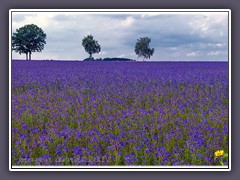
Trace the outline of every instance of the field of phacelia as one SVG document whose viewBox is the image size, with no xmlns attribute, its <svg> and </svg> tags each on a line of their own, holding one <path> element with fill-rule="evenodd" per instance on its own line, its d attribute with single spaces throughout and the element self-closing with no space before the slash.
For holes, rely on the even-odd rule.
<svg viewBox="0 0 240 180">
<path fill-rule="evenodd" d="M 228 154 L 229 130 L 228 108 L 229 100 L 228 62 L 111 62 L 49 61 L 28 61 L 12 60 L 12 99 L 11 149 L 12 165 L 111 165 L 155 165 L 159 166 L 166 165 L 218 165 L 218 161 L 214 160 L 214 151 L 223 150 Z M 224 159 L 223 163 L 227 166 L 228 160 Z"/>
</svg>

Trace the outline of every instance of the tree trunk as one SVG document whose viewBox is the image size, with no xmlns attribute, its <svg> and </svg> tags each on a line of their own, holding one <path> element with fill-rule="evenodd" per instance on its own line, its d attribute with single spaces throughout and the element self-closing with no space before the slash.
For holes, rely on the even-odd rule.
<svg viewBox="0 0 240 180">
<path fill-rule="evenodd" d="M 28 53 L 26 53 L 26 60 L 28 60 Z"/>
<path fill-rule="evenodd" d="M 29 52 L 29 60 L 31 60 L 31 52 Z"/>
</svg>

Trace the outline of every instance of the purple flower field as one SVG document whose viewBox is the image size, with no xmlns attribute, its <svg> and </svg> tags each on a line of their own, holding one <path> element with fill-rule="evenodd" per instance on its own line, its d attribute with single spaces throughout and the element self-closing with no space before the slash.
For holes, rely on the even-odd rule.
<svg viewBox="0 0 240 180">
<path fill-rule="evenodd" d="M 159 165 L 219 165 L 214 159 L 214 152 L 219 149 L 223 150 L 228 154 L 229 128 L 228 107 L 229 101 L 228 62 L 111 62 L 49 61 L 30 61 L 12 60 L 12 134 L 11 139 L 12 165 L 110 165 Z M 224 160 L 224 164 L 228 164 L 228 160 Z"/>
</svg>

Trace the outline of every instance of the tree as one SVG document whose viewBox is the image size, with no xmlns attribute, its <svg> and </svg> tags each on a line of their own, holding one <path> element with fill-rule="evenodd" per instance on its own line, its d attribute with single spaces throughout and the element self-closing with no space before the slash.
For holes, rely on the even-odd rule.
<svg viewBox="0 0 240 180">
<path fill-rule="evenodd" d="M 92 35 L 88 35 L 88 36 L 83 38 L 82 43 L 83 47 L 84 47 L 86 52 L 90 55 L 89 58 L 89 59 L 93 59 L 92 54 L 99 53 L 101 51 L 101 47 L 98 43 L 98 41 L 94 40 Z"/>
<path fill-rule="evenodd" d="M 139 56 L 137 57 L 141 57 L 142 56 L 144 61 L 145 57 L 146 59 L 150 59 L 150 56 L 152 56 L 154 52 L 154 48 L 149 48 L 149 45 L 151 41 L 151 39 L 147 37 L 143 37 L 139 39 L 138 39 L 136 44 L 135 47 L 135 53 Z"/>
<path fill-rule="evenodd" d="M 43 30 L 36 25 L 32 24 L 29 24 L 17 29 L 15 33 L 13 33 L 12 40 L 12 50 L 21 54 L 23 53 L 26 54 L 26 60 L 28 60 L 28 54 L 29 56 L 29 60 L 31 60 L 31 56 L 32 52 L 41 52 L 44 48 L 45 43 L 46 45 L 46 35 Z"/>
</svg>

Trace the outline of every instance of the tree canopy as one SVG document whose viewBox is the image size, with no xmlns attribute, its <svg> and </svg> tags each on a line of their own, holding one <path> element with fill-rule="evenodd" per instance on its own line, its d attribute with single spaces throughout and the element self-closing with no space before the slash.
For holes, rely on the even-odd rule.
<svg viewBox="0 0 240 180">
<path fill-rule="evenodd" d="M 101 46 L 97 43 L 99 42 L 95 40 L 92 35 L 88 35 L 88 36 L 83 38 L 82 43 L 82 44 L 85 49 L 85 50 L 89 55 L 89 59 L 93 59 L 92 54 L 99 53 L 101 50 Z"/>
<path fill-rule="evenodd" d="M 29 24 L 17 29 L 15 33 L 13 33 L 12 40 L 12 50 L 21 54 L 23 53 L 26 54 L 26 60 L 28 60 L 28 54 L 29 56 L 29 60 L 31 60 L 31 56 L 32 52 L 41 52 L 44 48 L 45 43 L 46 45 L 46 35 L 43 30 L 36 25 L 32 24 Z"/>
<path fill-rule="evenodd" d="M 150 59 L 150 56 L 152 56 L 154 52 L 154 48 L 150 48 L 149 45 L 151 41 L 151 39 L 147 37 L 143 37 L 139 39 L 138 39 L 135 46 L 135 53 L 139 56 L 137 57 L 141 57 L 142 56 L 144 61 L 144 59 Z"/>
</svg>

